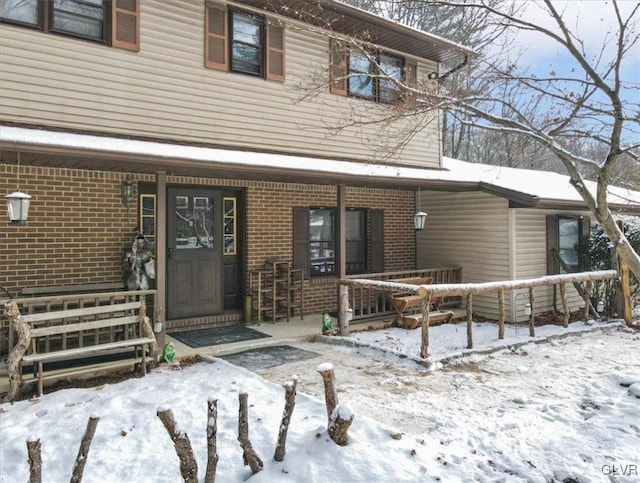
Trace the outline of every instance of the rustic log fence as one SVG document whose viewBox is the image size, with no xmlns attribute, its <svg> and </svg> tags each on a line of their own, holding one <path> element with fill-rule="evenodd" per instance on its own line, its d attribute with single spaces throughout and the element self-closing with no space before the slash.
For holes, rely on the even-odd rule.
<svg viewBox="0 0 640 483">
<path fill-rule="evenodd" d="M 326 408 L 328 419 L 327 431 L 332 440 L 338 445 L 343 446 L 348 443 L 348 430 L 355 416 L 347 406 L 339 406 L 332 363 L 323 363 L 317 369 L 324 381 Z M 188 435 L 176 421 L 170 408 L 162 406 L 157 408 L 156 415 L 160 419 L 173 443 L 179 462 L 182 479 L 186 483 L 198 483 L 198 464 Z M 248 393 L 243 391 L 239 393 L 238 430 L 238 440 L 243 453 L 244 466 L 250 466 L 253 475 L 263 470 L 263 462 L 253 448 L 249 436 L 249 414 Z M 207 401 L 207 423 L 206 427 L 207 447 L 207 463 L 204 483 L 215 483 L 216 474 L 219 457 L 217 445 L 217 434 L 218 422 L 217 399 L 211 396 Z M 285 457 L 287 435 L 295 405 L 297 376 L 293 376 L 291 380 L 283 384 L 285 391 L 285 404 L 273 460 L 281 463 Z M 81 483 L 90 448 L 100 417 L 91 415 L 76 458 L 71 483 Z M 28 483 L 42 483 L 41 441 L 35 437 L 30 437 L 26 440 L 30 479 Z"/>
<path fill-rule="evenodd" d="M 369 318 L 393 314 L 395 310 L 388 299 L 384 290 L 380 290 L 374 287 L 369 287 L 362 285 L 351 285 L 347 295 L 349 306 L 352 310 L 352 318 L 353 322 L 363 321 Z M 347 279 L 387 281 L 395 279 L 410 278 L 432 278 L 434 284 L 453 284 L 462 282 L 462 268 L 458 266 L 429 268 L 402 271 L 355 275 L 348 276 Z M 450 302 L 454 304 L 461 302 L 456 298 L 452 298 Z"/>
<path fill-rule="evenodd" d="M 529 300 L 531 311 L 529 318 L 529 332 L 531 337 L 535 336 L 534 314 L 535 314 L 533 291 L 534 287 L 560 285 L 563 310 L 563 326 L 567 328 L 569 319 L 569 311 L 565 284 L 584 284 L 585 320 L 588 320 L 590 303 L 589 298 L 593 288 L 593 282 L 617 279 L 619 274 L 614 270 L 600 271 L 553 275 L 532 279 L 478 283 L 455 283 L 420 285 L 409 285 L 386 280 L 354 279 L 342 279 L 339 283 L 344 286 L 390 292 L 408 292 L 417 294 L 424 297 L 422 305 L 422 339 L 420 357 L 424 358 L 428 357 L 429 335 L 429 314 L 431 297 L 454 296 L 466 297 L 467 327 L 468 348 L 473 348 L 472 328 L 473 296 L 480 294 L 497 293 L 499 313 L 498 326 L 498 339 L 504 339 L 505 314 L 504 292 L 525 289 L 529 289 Z M 346 312 L 347 308 L 341 307 L 339 313 Z M 341 335 L 348 335 L 348 325 L 347 332 L 341 331 Z M 342 322 L 339 327 L 344 328 Z M 626 323 L 631 324 L 630 320 Z"/>
</svg>

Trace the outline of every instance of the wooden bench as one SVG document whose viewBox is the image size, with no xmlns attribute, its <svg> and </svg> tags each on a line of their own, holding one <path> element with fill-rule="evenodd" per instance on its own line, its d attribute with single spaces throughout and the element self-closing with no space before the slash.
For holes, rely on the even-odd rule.
<svg viewBox="0 0 640 483">
<path fill-rule="evenodd" d="M 23 364 L 34 366 L 34 377 L 33 381 L 37 380 L 39 397 L 43 394 L 44 364 L 56 361 L 76 360 L 79 365 L 96 364 L 85 359 L 90 356 L 111 354 L 128 349 L 135 360 L 140 359 L 143 374 L 147 373 L 147 357 L 151 356 L 154 362 L 157 349 L 157 345 L 149 320 L 144 314 L 145 304 L 140 301 L 110 304 L 64 310 L 56 310 L 18 316 L 12 323 L 21 324 L 29 344 L 29 353 L 25 354 L 26 344 L 19 341 L 10 357 L 21 360 L 20 372 Z M 78 371 L 77 367 L 70 370 Z"/>
<path fill-rule="evenodd" d="M 422 314 L 409 315 L 405 315 L 405 311 L 417 308 L 422 309 L 422 305 L 425 297 L 419 294 L 411 292 L 403 292 L 387 291 L 388 298 L 396 313 L 394 320 L 391 325 L 397 325 L 401 322 L 404 327 L 408 329 L 413 329 L 422 325 Z M 429 324 L 439 322 L 445 323 L 450 321 L 453 316 L 453 312 L 437 310 L 439 305 L 443 302 L 443 297 L 432 297 L 430 301 L 430 308 L 437 309 L 429 312 Z M 433 283 L 433 277 L 412 277 L 408 278 L 391 279 L 390 282 L 400 283 L 408 285 L 428 285 Z"/>
</svg>

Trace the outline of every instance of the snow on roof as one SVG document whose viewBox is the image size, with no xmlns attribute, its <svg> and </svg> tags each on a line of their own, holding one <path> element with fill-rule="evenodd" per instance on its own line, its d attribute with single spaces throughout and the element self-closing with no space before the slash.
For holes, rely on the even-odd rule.
<svg viewBox="0 0 640 483">
<path fill-rule="evenodd" d="M 448 184 L 453 188 L 475 189 L 522 202 L 527 206 L 537 206 L 541 200 L 547 205 L 584 204 L 576 190 L 569 182 L 568 176 L 550 172 L 511 168 L 471 163 L 449 158 L 443 158 L 443 169 L 434 169 L 342 160 L 322 159 L 306 156 L 255 152 L 130 139 L 0 125 L 0 143 L 19 150 L 35 146 L 39 148 L 48 147 L 67 150 L 71 153 L 74 149 L 102 153 L 116 153 L 125 155 L 149 157 L 163 161 L 181 160 L 201 163 L 205 165 L 221 164 L 230 167 L 250 167 L 275 169 L 314 176 L 322 175 L 353 181 L 377 183 L 388 183 L 390 187 L 402 184 L 427 189 L 438 184 L 438 189 L 445 189 Z M 640 192 L 611 186 L 608 189 L 610 203 L 620 208 L 640 209 Z M 587 186 L 595 193 L 595 183 L 587 181 Z"/>
<path fill-rule="evenodd" d="M 569 176 L 552 172 L 472 163 L 450 158 L 443 157 L 443 166 L 457 178 L 470 178 L 497 188 L 513 191 L 549 202 L 583 202 L 575 188 L 571 185 Z M 617 205 L 627 205 L 631 206 L 640 205 L 640 192 L 610 185 L 608 189 L 608 199 L 610 203 Z M 584 183 L 595 196 L 597 186 L 595 182 L 587 181 Z"/>
</svg>

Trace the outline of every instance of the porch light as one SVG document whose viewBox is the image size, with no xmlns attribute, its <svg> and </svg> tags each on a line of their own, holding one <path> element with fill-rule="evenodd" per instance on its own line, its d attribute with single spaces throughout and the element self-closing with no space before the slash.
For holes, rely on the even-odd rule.
<svg viewBox="0 0 640 483">
<path fill-rule="evenodd" d="M 135 202 L 136 194 L 135 186 L 133 180 L 128 178 L 122 183 L 122 191 L 121 196 L 123 205 L 125 205 L 127 209 L 127 218 L 130 223 L 130 206 Z"/>
<path fill-rule="evenodd" d="M 526 316 L 530 316 L 532 312 L 531 304 L 530 303 L 526 303 L 524 307 L 524 315 Z"/>
<path fill-rule="evenodd" d="M 599 313 L 603 312 L 605 305 L 605 304 L 604 300 L 599 300 L 597 304 L 597 312 Z"/>
<path fill-rule="evenodd" d="M 417 211 L 414 216 L 414 226 L 416 231 L 421 231 L 424 229 L 427 215 L 426 213 L 421 211 Z M 420 210 L 420 189 L 418 189 L 417 196 L 417 209 Z"/>
<path fill-rule="evenodd" d="M 32 197 L 18 190 L 15 192 L 5 196 L 7 203 L 7 210 L 11 225 L 22 226 L 27 225 L 27 221 L 29 208 Z"/>
</svg>

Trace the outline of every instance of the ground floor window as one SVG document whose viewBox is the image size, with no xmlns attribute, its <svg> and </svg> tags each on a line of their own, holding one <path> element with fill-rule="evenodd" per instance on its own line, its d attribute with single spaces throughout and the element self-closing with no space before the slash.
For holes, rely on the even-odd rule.
<svg viewBox="0 0 640 483">
<path fill-rule="evenodd" d="M 548 215 L 547 220 L 547 256 L 548 274 L 558 274 L 578 272 L 587 269 L 583 265 L 580 250 L 582 237 L 588 235 L 590 227 L 588 217 L 580 216 Z"/>
<path fill-rule="evenodd" d="M 294 267 L 304 270 L 307 276 L 319 276 L 334 275 L 338 272 L 337 221 L 337 209 L 333 207 L 295 207 L 294 212 Z M 346 250 L 345 257 L 347 274 L 366 273 L 370 271 L 379 272 L 384 271 L 384 258 L 383 211 L 361 208 L 347 208 L 345 219 Z"/>
</svg>

